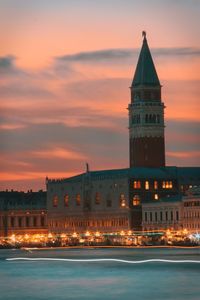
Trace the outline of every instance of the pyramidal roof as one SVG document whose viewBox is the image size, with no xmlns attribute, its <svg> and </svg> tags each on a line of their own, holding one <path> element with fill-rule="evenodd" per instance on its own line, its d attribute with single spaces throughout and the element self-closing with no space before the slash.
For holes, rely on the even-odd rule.
<svg viewBox="0 0 200 300">
<path fill-rule="evenodd" d="M 146 37 L 146 32 L 142 31 L 143 39 L 143 43 L 139 57 L 136 69 L 132 83 L 131 87 L 140 86 L 138 85 L 155 86 L 160 86 L 159 78 L 158 77 L 153 61 L 149 48 Z"/>
</svg>

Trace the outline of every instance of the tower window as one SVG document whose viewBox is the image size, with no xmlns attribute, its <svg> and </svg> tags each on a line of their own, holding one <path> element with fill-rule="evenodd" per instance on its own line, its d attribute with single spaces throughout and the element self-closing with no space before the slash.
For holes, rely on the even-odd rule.
<svg viewBox="0 0 200 300">
<path fill-rule="evenodd" d="M 157 123 L 160 123 L 160 115 L 157 114 Z"/>
<path fill-rule="evenodd" d="M 149 190 L 149 181 L 145 181 L 145 190 Z"/>
<path fill-rule="evenodd" d="M 133 185 L 134 189 L 140 189 L 141 187 L 141 181 L 134 181 Z"/>
<path fill-rule="evenodd" d="M 58 205 L 58 196 L 56 194 L 53 198 L 53 207 L 57 207 Z"/>
<path fill-rule="evenodd" d="M 69 206 L 69 196 L 67 193 L 64 197 L 64 206 L 67 207 Z"/>
<path fill-rule="evenodd" d="M 125 207 L 126 205 L 125 195 L 124 194 L 120 194 L 120 207 Z"/>
<path fill-rule="evenodd" d="M 76 205 L 79 206 L 80 206 L 81 202 L 81 198 L 80 194 L 77 194 L 76 197 Z"/>
<path fill-rule="evenodd" d="M 152 117 L 152 123 L 156 123 L 156 116 L 155 113 Z"/>
<path fill-rule="evenodd" d="M 139 195 L 135 195 L 133 198 L 133 206 L 141 205 L 140 204 L 140 199 Z"/>
</svg>

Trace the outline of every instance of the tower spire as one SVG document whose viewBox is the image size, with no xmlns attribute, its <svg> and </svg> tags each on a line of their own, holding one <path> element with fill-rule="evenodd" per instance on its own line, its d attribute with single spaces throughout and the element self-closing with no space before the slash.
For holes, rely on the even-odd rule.
<svg viewBox="0 0 200 300">
<path fill-rule="evenodd" d="M 145 40 L 146 38 L 146 31 L 142 31 L 142 36 Z"/>
<path fill-rule="evenodd" d="M 136 69 L 132 83 L 132 87 L 139 86 L 139 85 L 150 86 L 160 86 L 159 78 L 158 77 L 154 64 L 149 47 L 147 41 L 146 35 L 146 31 L 142 31 L 143 43 L 140 53 Z"/>
</svg>

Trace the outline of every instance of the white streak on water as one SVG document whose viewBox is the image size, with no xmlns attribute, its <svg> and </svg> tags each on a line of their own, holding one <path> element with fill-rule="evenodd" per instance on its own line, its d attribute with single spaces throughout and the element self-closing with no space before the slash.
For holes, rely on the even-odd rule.
<svg viewBox="0 0 200 300">
<path fill-rule="evenodd" d="M 195 263 L 200 264 L 200 260 L 178 260 L 158 259 L 151 259 L 134 261 L 130 260 L 116 259 L 112 258 L 92 259 L 77 259 L 57 258 L 32 258 L 19 257 L 15 258 L 8 258 L 5 260 L 10 261 L 55 261 L 74 262 L 115 262 L 131 264 L 140 264 L 152 262 L 156 262 L 173 263 Z"/>
</svg>

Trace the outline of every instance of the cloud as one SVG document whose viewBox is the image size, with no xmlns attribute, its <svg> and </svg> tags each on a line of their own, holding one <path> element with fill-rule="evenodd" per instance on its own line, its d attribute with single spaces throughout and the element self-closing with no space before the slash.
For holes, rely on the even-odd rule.
<svg viewBox="0 0 200 300">
<path fill-rule="evenodd" d="M 166 152 L 166 155 L 170 157 L 181 158 L 188 158 L 192 157 L 193 158 L 199 158 L 200 160 L 200 151 L 188 151 L 186 152 Z"/>
<path fill-rule="evenodd" d="M 32 155 L 43 158 L 49 159 L 56 158 L 62 159 L 79 160 L 86 159 L 88 158 L 84 155 L 75 151 L 69 150 L 68 149 L 60 148 L 56 147 L 56 148 L 44 150 L 40 150 L 32 152 Z"/>
<path fill-rule="evenodd" d="M 0 70 L 10 70 L 14 68 L 14 64 L 15 58 L 14 56 L 8 55 L 9 56 L 0 57 Z"/>
<path fill-rule="evenodd" d="M 95 51 L 81 52 L 73 54 L 69 54 L 54 58 L 58 61 L 67 62 L 100 62 L 104 61 L 109 62 L 119 60 L 119 61 L 132 58 L 132 57 L 136 55 L 140 52 L 140 48 L 129 49 L 131 48 L 122 48 L 118 49 L 104 49 Z M 152 48 L 151 51 L 155 56 L 195 56 L 200 57 L 200 48 L 184 47 L 177 47 L 173 48 Z"/>
<path fill-rule="evenodd" d="M 15 63 L 16 59 L 16 57 L 12 55 L 8 55 L 6 56 L 1 56 L 0 59 L 0 74 L 3 75 L 4 75 L 4 77 L 0 79 L 1 81 L 3 80 L 5 76 L 21 76 L 26 74 L 25 70 L 18 68 Z"/>
<path fill-rule="evenodd" d="M 25 101 L 27 101 L 26 97 L 30 98 L 34 98 L 39 100 L 42 99 L 47 98 L 49 99 L 56 96 L 50 91 L 46 89 L 36 85 L 35 86 L 30 84 L 31 83 L 24 82 L 19 85 L 15 84 L 15 83 L 3 85 L 4 86 L 0 86 L 0 93 L 2 97 L 7 98 L 16 98 L 21 97 L 19 98 L 24 98 Z"/>
</svg>

